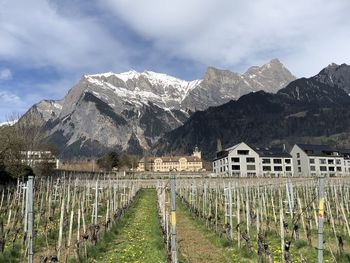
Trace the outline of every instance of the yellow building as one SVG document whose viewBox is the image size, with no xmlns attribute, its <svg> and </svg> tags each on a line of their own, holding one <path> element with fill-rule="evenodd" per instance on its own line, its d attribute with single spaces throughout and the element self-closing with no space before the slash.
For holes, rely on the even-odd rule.
<svg viewBox="0 0 350 263">
<path fill-rule="evenodd" d="M 164 172 L 168 172 L 174 169 L 178 171 L 203 171 L 203 165 L 201 157 L 201 153 L 196 146 L 196 148 L 191 156 L 174 156 L 152 157 L 145 157 L 140 160 L 138 166 L 137 171 L 147 171 Z"/>
</svg>

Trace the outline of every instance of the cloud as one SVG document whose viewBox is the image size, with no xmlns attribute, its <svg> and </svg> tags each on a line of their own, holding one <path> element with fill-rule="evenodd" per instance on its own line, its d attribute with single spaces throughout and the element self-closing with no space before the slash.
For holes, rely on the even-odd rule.
<svg viewBox="0 0 350 263">
<path fill-rule="evenodd" d="M 21 103 L 21 102 L 20 98 L 16 95 L 10 92 L 6 91 L 0 91 L 0 102 L 6 104 L 13 104 L 17 105 Z"/>
<path fill-rule="evenodd" d="M 0 69 L 0 80 L 8 80 L 12 79 L 12 73 L 10 69 L 6 68 L 2 69 Z"/>
<path fill-rule="evenodd" d="M 350 57 L 350 50 L 347 46 L 350 40 L 350 24 L 348 20 L 348 11 L 350 7 L 350 2 L 346 0 L 311 0 L 307 1 L 299 0 L 292 1 L 266 0 L 241 1 L 235 0 L 211 0 L 205 1 L 197 0 L 187 1 L 141 0 L 137 1 L 119 0 L 107 0 L 108 8 L 113 11 L 115 15 L 125 20 L 129 25 L 140 34 L 153 40 L 156 47 L 178 57 L 190 58 L 205 64 L 232 68 L 236 68 L 245 65 L 260 64 L 274 57 L 279 57 L 299 75 L 307 75 L 315 73 L 332 61 L 342 62 Z"/>
<path fill-rule="evenodd" d="M 77 0 L 0 0 L 0 78 L 1 82 L 0 105 L 1 116 L 10 111 L 24 112 L 34 103 L 44 98 L 61 99 L 67 90 L 78 81 L 81 74 L 97 73 L 105 71 L 124 71 L 134 68 L 138 70 L 148 69 L 172 74 L 189 80 L 203 76 L 206 66 L 213 66 L 242 72 L 251 65 L 260 65 L 277 56 L 296 76 L 311 76 L 330 63 L 350 63 L 350 25 L 348 18 L 350 7 L 350 0 L 296 0 L 292 1 L 264 0 L 239 1 L 235 0 L 133 0 L 97 0 L 93 1 Z"/>
<path fill-rule="evenodd" d="M 102 23 L 96 17 L 87 15 L 67 15 L 59 11 L 58 5 L 54 1 L 38 0 L 28 0 L 24 1 L 16 0 L 2 0 L 0 3 L 0 59 L 11 61 L 15 61 L 30 67 L 34 67 L 53 66 L 62 71 L 77 70 L 91 70 L 104 69 L 114 67 L 119 63 L 127 63 L 124 54 L 123 49 L 120 45 L 119 41 L 107 31 Z"/>
</svg>

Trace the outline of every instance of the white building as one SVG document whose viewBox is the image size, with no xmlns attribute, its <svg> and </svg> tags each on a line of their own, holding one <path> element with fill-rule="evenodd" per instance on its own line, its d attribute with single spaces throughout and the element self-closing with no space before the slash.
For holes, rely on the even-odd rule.
<svg viewBox="0 0 350 263">
<path fill-rule="evenodd" d="M 350 175 L 350 150 L 341 150 L 340 153 L 344 158 L 344 165 L 345 173 L 346 175 Z"/>
<path fill-rule="evenodd" d="M 292 157 L 284 148 L 279 148 L 275 147 L 271 148 L 261 148 L 255 147 L 254 150 L 258 153 L 260 161 L 260 173 L 265 177 L 288 177 L 293 176 L 294 172 L 293 166 Z"/>
<path fill-rule="evenodd" d="M 325 145 L 299 144 L 295 144 L 291 151 L 291 154 L 293 158 L 293 164 L 296 176 L 318 176 L 322 175 L 333 176 L 340 176 L 347 175 L 349 171 L 350 164 L 339 151 L 334 149 L 329 146 Z"/>
<path fill-rule="evenodd" d="M 268 176 L 274 177 L 287 176 L 292 176 L 293 174 L 292 158 L 285 150 L 276 148 L 262 148 L 252 147 L 243 142 L 217 153 L 217 157 L 213 161 L 213 170 L 216 175 L 221 176 L 240 176 L 245 177 Z"/>
<path fill-rule="evenodd" d="M 46 162 L 52 164 L 57 170 L 59 166 L 59 160 L 53 155 L 51 151 L 21 151 L 22 159 L 22 163 L 24 163 L 32 167 L 38 164 Z"/>
</svg>

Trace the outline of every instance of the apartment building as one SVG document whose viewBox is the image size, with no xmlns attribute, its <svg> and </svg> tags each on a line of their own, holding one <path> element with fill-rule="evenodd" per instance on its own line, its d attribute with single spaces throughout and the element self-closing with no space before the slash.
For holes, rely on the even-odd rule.
<svg viewBox="0 0 350 263">
<path fill-rule="evenodd" d="M 293 168 L 292 156 L 287 152 L 285 148 L 269 147 L 263 148 L 257 147 L 253 149 L 258 153 L 260 161 L 260 173 L 265 177 L 278 177 L 293 176 L 294 169 Z"/>
<path fill-rule="evenodd" d="M 216 175 L 221 176 L 231 176 L 254 177 L 260 176 L 267 177 L 272 177 L 291 176 L 293 173 L 292 156 L 283 149 L 265 147 L 263 148 L 250 146 L 243 142 L 240 143 L 217 153 L 216 157 L 213 161 L 213 170 Z"/>
<path fill-rule="evenodd" d="M 348 175 L 350 175 L 350 150 L 341 150 L 340 153 L 344 158 L 344 165 L 345 173 Z"/>
<path fill-rule="evenodd" d="M 347 155 L 347 158 L 344 158 L 345 152 L 343 153 L 329 146 L 325 145 L 301 144 L 295 144 L 291 151 L 291 154 L 293 158 L 293 164 L 296 176 L 318 176 L 322 175 L 329 176 L 340 176 L 347 175 L 349 171 L 349 167 L 350 163 L 348 163 L 350 155 Z"/>
</svg>

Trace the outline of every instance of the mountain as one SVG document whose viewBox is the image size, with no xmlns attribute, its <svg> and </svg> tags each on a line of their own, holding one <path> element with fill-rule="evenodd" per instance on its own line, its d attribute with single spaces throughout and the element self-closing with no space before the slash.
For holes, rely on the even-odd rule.
<svg viewBox="0 0 350 263">
<path fill-rule="evenodd" d="M 0 123 L 0 127 L 9 126 L 11 126 L 17 123 L 18 120 L 14 120 L 12 121 L 8 121 L 2 122 Z"/>
<path fill-rule="evenodd" d="M 149 150 L 165 133 L 183 125 L 193 112 L 206 109 L 211 106 L 216 106 L 241 96 L 252 91 L 265 90 L 274 93 L 295 78 L 279 61 L 275 59 L 263 66 L 250 68 L 245 74 L 239 74 L 224 70 L 209 68 L 202 80 L 187 81 L 163 74 L 149 71 L 141 72 L 131 71 L 119 74 L 113 73 L 107 73 L 91 75 L 84 75 L 75 86 L 71 88 L 66 96 L 61 101 L 44 100 L 33 106 L 22 118 L 33 117 L 39 120 L 47 137 L 60 149 L 62 159 L 79 158 L 88 158 L 100 156 L 113 149 L 126 152 L 140 154 L 145 150 Z"/>
<path fill-rule="evenodd" d="M 319 137 L 350 132 L 350 97 L 348 93 L 350 77 L 349 71 L 350 66 L 344 64 L 339 66 L 332 64 L 313 77 L 309 78 L 301 78 L 293 81 L 275 94 L 267 93 L 263 91 L 247 94 L 236 101 L 232 101 L 217 107 L 212 107 L 204 111 L 197 112 L 190 117 L 184 125 L 166 134 L 162 139 L 158 141 L 154 148 L 154 153 L 189 153 L 196 145 L 201 148 L 205 157 L 209 159 L 214 157 L 216 149 L 217 140 L 220 139 L 223 145 L 227 147 L 242 141 L 262 146 L 270 144 L 275 141 L 287 141 L 291 143 L 298 142 L 299 138 Z"/>
<path fill-rule="evenodd" d="M 251 67 L 243 74 L 234 73 L 227 70 L 221 70 L 211 67 L 209 67 L 201 83 L 189 91 L 189 95 L 185 98 L 182 104 L 186 107 L 190 107 L 190 105 L 194 105 L 196 110 L 203 110 L 211 106 L 217 106 L 225 103 L 231 100 L 236 100 L 240 97 L 251 92 L 262 90 L 272 93 L 275 93 L 279 90 L 284 87 L 292 81 L 296 79 L 290 72 L 278 59 L 273 59 L 268 63 L 260 67 L 256 66 Z"/>
</svg>

